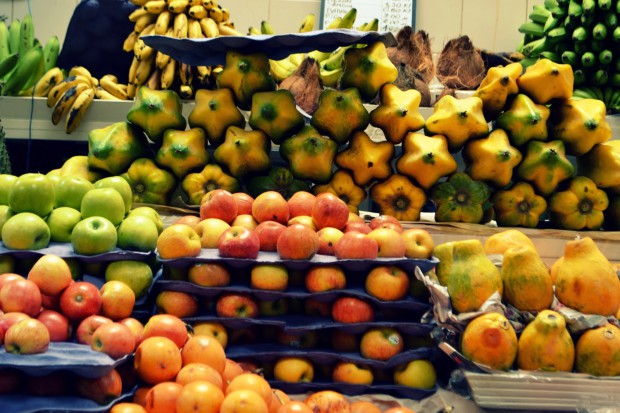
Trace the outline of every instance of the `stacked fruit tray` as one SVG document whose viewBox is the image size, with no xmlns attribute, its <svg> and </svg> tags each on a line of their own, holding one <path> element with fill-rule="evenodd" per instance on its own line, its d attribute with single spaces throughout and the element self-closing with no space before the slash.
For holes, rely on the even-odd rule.
<svg viewBox="0 0 620 413">
<path fill-rule="evenodd" d="M 437 265 L 437 260 L 379 258 L 375 260 L 350 259 L 338 260 L 332 256 L 318 254 L 304 261 L 280 259 L 277 253 L 261 251 L 256 259 L 220 258 L 217 249 L 203 248 L 197 258 L 159 259 L 166 274 L 198 265 L 223 265 L 230 271 L 231 279 L 227 285 L 216 287 L 201 286 L 189 281 L 168 279 L 164 276 L 157 279 L 156 291 L 181 291 L 196 298 L 200 311 L 184 320 L 191 325 L 203 322 L 219 322 L 227 328 L 229 340 L 226 352 L 231 359 L 252 363 L 263 372 L 271 384 L 291 394 L 330 388 L 349 395 L 378 392 L 420 400 L 434 393 L 437 388 L 424 389 L 395 384 L 392 377 L 393 369 L 415 359 L 428 359 L 432 357 L 429 335 L 434 325 L 420 323 L 420 316 L 430 308 L 428 302 L 410 295 L 394 301 L 382 301 L 365 292 L 364 281 L 367 274 L 375 268 L 398 267 L 410 276 L 416 268 L 427 271 Z M 259 265 L 284 266 L 291 280 L 286 289 L 279 291 L 258 289 L 250 285 L 250 270 Z M 370 304 L 373 312 L 370 321 L 350 322 L 337 322 L 339 316 L 334 310 L 334 303 L 342 297 L 358 297 Z M 335 267 L 343 270 L 346 275 L 346 286 L 342 288 L 326 288 L 321 291 L 310 292 L 304 285 L 310 272 L 319 268 L 336 272 Z M 388 340 L 377 339 L 377 347 L 385 346 L 390 347 L 389 340 L 396 340 L 403 350 L 385 359 L 370 358 L 361 347 L 360 338 L 372 330 L 378 331 L 377 336 L 390 336 L 391 332 L 396 331 Z M 334 381 L 332 375 L 334 366 L 339 362 L 351 362 L 372 373 L 374 377 L 372 384 L 357 384 Z M 307 361 L 306 368 L 314 371 L 314 378 L 295 377 L 290 380 L 278 380 L 274 374 L 274 365 L 280 360 L 289 358 Z M 228 308 L 223 303 L 223 298 L 229 298 Z"/>
</svg>

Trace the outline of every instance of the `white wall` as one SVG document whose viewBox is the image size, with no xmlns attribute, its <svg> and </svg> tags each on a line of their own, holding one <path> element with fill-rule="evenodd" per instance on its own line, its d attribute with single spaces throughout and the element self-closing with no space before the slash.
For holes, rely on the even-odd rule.
<svg viewBox="0 0 620 413">
<path fill-rule="evenodd" d="M 471 38 L 475 46 L 497 52 L 514 51 L 522 36 L 517 30 L 519 25 L 526 21 L 533 4 L 542 4 L 544 0 L 417 0 L 416 18 L 415 27 L 428 32 L 431 37 L 434 51 L 439 52 L 447 40 L 465 34 Z M 262 20 L 269 20 L 277 32 L 295 32 L 306 13 L 315 13 L 317 17 L 317 29 L 321 6 L 321 0 L 221 0 L 220 3 L 231 11 L 231 17 L 239 31 L 246 32 L 249 25 L 259 26 Z M 63 41 L 73 10 L 80 0 L 30 0 L 30 6 L 35 24 L 35 35 L 42 41 L 55 33 Z M 0 0 L 0 15 L 6 15 L 11 21 L 14 17 L 20 19 L 28 12 L 28 0 Z"/>
</svg>

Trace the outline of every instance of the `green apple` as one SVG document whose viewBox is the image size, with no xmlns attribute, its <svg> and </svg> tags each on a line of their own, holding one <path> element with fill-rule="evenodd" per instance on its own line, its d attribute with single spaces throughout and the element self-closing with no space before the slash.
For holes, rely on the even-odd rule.
<svg viewBox="0 0 620 413">
<path fill-rule="evenodd" d="M 125 250 L 147 252 L 155 250 L 159 233 L 157 227 L 151 218 L 137 214 L 126 216 L 120 224 L 118 228 L 118 247 Z"/>
<path fill-rule="evenodd" d="M 45 175 L 40 173 L 27 173 L 19 176 L 12 186 L 9 195 L 9 200 L 8 204 L 14 212 L 18 213 L 25 212 L 30 212 L 42 217 L 47 216 L 53 208 L 55 203 L 55 190 L 53 181 Z"/>
<path fill-rule="evenodd" d="M 34 213 L 28 212 L 21 212 L 15 214 L 7 220 L 3 226 L 1 231 L 2 241 L 7 248 L 17 250 L 36 250 L 44 248 L 48 246 L 50 241 L 50 231 L 48 226 L 44 219 Z"/>
<path fill-rule="evenodd" d="M 0 205 L 0 232 L 2 228 L 7 219 L 8 220 L 12 215 L 13 217 L 14 213 L 8 206 L 9 205 Z"/>
<path fill-rule="evenodd" d="M 66 206 L 62 206 L 53 209 L 47 217 L 46 220 L 48 226 L 50 230 L 51 237 L 51 241 L 54 242 L 68 243 L 71 239 L 71 233 L 76 224 L 82 219 L 80 211 L 76 209 Z"/>
<path fill-rule="evenodd" d="M 134 292 L 137 297 L 145 296 L 153 282 L 153 275 L 151 267 L 146 262 L 133 260 L 120 260 L 110 262 L 105 271 L 105 281 L 118 280 L 128 285 Z"/>
<path fill-rule="evenodd" d="M 60 178 L 56 185 L 55 198 L 56 203 L 55 204 L 56 208 L 61 207 L 70 207 L 79 211 L 81 207 L 82 199 L 87 192 L 94 189 L 94 185 L 89 181 L 81 176 L 73 175 L 68 175 Z"/>
<path fill-rule="evenodd" d="M 117 242 L 117 231 L 115 226 L 111 221 L 104 217 L 100 216 L 91 216 L 81 220 L 75 226 L 71 234 L 71 242 L 74 252 L 81 255 L 94 255 L 106 253 L 114 250 Z M 112 191 L 120 197 L 116 191 Z"/>
<path fill-rule="evenodd" d="M 0 205 L 8 205 L 9 196 L 10 190 L 13 184 L 18 178 L 16 175 L 8 174 L 0 174 Z"/>
<path fill-rule="evenodd" d="M 434 387 L 436 383 L 437 375 L 434 365 L 429 360 L 423 359 L 415 359 L 395 367 L 393 374 L 393 380 L 395 384 L 405 386 L 423 389 L 430 389 Z"/>
<path fill-rule="evenodd" d="M 97 216 L 106 218 L 115 226 L 119 225 L 125 216 L 125 207 L 123 199 L 119 192 L 112 188 L 95 188 L 86 193 L 83 197 L 80 210 L 83 218 L 93 217 Z"/>
<path fill-rule="evenodd" d="M 164 224 L 158 211 L 151 207 L 147 206 L 143 206 L 132 209 L 128 215 L 142 215 L 151 218 L 156 225 L 158 230 L 158 232 L 160 235 L 164 228 Z"/>
<path fill-rule="evenodd" d="M 125 213 L 129 213 L 131 209 L 133 196 L 131 187 L 127 180 L 120 176 L 110 176 L 97 180 L 94 185 L 95 188 L 113 188 L 117 190 L 121 195 L 123 199 L 125 206 Z"/>
</svg>

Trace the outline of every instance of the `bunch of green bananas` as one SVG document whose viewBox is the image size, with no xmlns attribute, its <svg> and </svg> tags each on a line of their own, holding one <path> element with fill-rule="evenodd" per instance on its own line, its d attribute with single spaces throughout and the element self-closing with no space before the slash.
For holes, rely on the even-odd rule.
<svg viewBox="0 0 620 413">
<path fill-rule="evenodd" d="M 55 67 L 60 48 L 59 38 L 55 35 L 51 37 L 44 46 L 35 36 L 33 20 L 31 14 L 27 14 L 22 20 L 14 19 L 8 26 L 4 21 L 0 22 L 0 95 L 8 96 L 31 95 L 35 85 L 47 71 Z"/>
<path fill-rule="evenodd" d="M 324 86 L 329 87 L 335 87 L 342 74 L 343 68 L 343 60 L 346 50 L 353 46 L 343 46 L 332 52 L 324 52 L 316 50 L 308 53 L 295 53 L 282 60 L 270 60 L 271 73 L 275 80 L 280 82 L 293 74 L 306 57 L 310 57 L 319 63 L 321 80 Z M 357 8 L 351 8 L 342 16 L 336 17 L 326 28 L 327 30 L 334 29 L 350 29 L 354 26 L 357 15 Z M 248 34 L 274 34 L 274 30 L 266 20 L 261 22 L 260 30 L 250 26 Z M 313 30 L 315 19 L 315 14 L 308 14 L 304 19 L 300 27 L 299 32 L 308 32 Z M 355 28 L 360 31 L 376 31 L 378 28 L 378 19 L 375 18 L 369 22 L 362 24 Z"/>
<path fill-rule="evenodd" d="M 615 111 L 620 111 L 620 103 L 618 98 L 620 86 L 620 0 L 545 0 L 544 4 L 534 5 L 528 21 L 520 26 L 519 30 L 524 36 L 517 50 L 526 57 L 522 62 L 525 68 L 540 58 L 546 58 L 559 63 L 569 64 L 573 67 L 575 88 L 581 91 L 576 95 L 604 100 L 608 108 Z"/>
</svg>

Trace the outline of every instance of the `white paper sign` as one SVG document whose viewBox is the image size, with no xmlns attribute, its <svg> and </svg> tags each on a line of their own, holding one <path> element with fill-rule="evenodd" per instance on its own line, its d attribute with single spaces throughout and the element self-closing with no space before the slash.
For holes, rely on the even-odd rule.
<svg viewBox="0 0 620 413">
<path fill-rule="evenodd" d="M 356 8 L 357 12 L 356 20 L 353 29 L 361 25 L 368 22 L 375 18 L 379 18 L 379 27 L 378 31 L 383 32 L 389 31 L 396 33 L 404 26 L 409 25 L 413 27 L 414 23 L 415 0 L 322 0 L 321 28 L 327 27 L 334 18 L 343 16 L 352 8 Z"/>
</svg>

